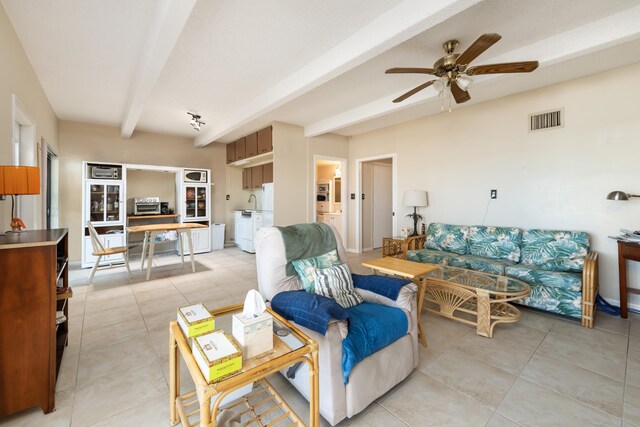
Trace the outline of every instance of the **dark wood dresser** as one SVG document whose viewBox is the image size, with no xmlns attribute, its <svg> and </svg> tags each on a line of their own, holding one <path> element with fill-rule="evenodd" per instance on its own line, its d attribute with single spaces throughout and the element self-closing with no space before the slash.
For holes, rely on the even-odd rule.
<svg viewBox="0 0 640 427">
<path fill-rule="evenodd" d="M 8 415 L 34 406 L 40 406 L 45 413 L 55 410 L 55 384 L 68 333 L 68 320 L 56 320 L 56 313 L 63 314 L 68 319 L 68 299 L 73 295 L 68 285 L 68 229 L 63 229 L 26 231 L 19 234 L 8 234 L 0 237 L 0 416 Z"/>
</svg>

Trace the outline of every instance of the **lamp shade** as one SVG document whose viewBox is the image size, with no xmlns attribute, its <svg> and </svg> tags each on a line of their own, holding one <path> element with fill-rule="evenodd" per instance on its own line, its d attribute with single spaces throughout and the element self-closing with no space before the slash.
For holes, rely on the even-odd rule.
<svg viewBox="0 0 640 427">
<path fill-rule="evenodd" d="M 38 167 L 30 166 L 0 166 L 0 195 L 35 195 L 40 194 L 40 172 Z"/>
<path fill-rule="evenodd" d="M 424 207 L 428 206 L 427 195 L 427 191 L 415 190 L 409 190 L 404 192 L 403 203 L 406 206 Z"/>
</svg>

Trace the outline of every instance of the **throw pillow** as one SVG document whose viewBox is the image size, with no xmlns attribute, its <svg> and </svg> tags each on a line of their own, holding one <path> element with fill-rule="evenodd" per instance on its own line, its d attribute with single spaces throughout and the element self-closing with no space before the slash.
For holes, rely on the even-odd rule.
<svg viewBox="0 0 640 427">
<path fill-rule="evenodd" d="M 333 250 L 320 256 L 310 258 L 293 260 L 292 263 L 301 280 L 302 287 L 306 292 L 314 293 L 314 285 L 313 270 L 317 268 L 325 268 L 340 265 L 340 262 L 337 250 Z"/>
<path fill-rule="evenodd" d="M 349 268 L 347 264 L 344 264 L 333 267 L 312 270 L 315 283 L 315 293 L 331 298 L 335 299 L 338 304 L 345 308 L 353 307 L 363 302 L 362 297 L 356 293 Z"/>
<path fill-rule="evenodd" d="M 292 320 L 296 323 L 319 333 L 325 336 L 330 319 L 344 320 L 349 318 L 349 313 L 341 306 L 331 299 L 324 296 L 306 292 L 300 290 L 298 291 L 286 291 L 276 294 L 271 301 L 271 306 L 274 311 L 288 320 Z"/>
</svg>

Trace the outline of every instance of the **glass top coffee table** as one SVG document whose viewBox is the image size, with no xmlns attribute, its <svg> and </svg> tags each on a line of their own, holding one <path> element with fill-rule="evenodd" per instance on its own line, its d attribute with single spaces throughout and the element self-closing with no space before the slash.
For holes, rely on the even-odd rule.
<svg viewBox="0 0 640 427">
<path fill-rule="evenodd" d="M 515 322 L 521 317 L 520 310 L 507 302 L 520 299 L 530 294 L 529 285 L 519 280 L 503 276 L 448 266 L 440 266 L 435 270 L 431 271 L 426 278 L 426 288 L 425 299 L 429 304 L 424 307 L 429 311 L 476 327 L 476 334 L 491 338 L 496 324 Z"/>
<path fill-rule="evenodd" d="M 319 392 L 318 345 L 295 326 L 267 307 L 267 311 L 273 316 L 274 333 L 273 338 L 273 348 L 269 351 L 244 360 L 241 371 L 233 376 L 212 384 L 208 384 L 201 372 L 192 354 L 190 344 L 184 336 L 176 321 L 170 321 L 170 343 L 169 347 L 170 365 L 170 422 L 173 426 L 180 421 L 184 427 L 205 426 L 216 426 L 218 421 L 225 425 L 232 420 L 217 420 L 220 410 L 228 410 L 230 415 L 239 416 L 241 425 L 262 426 L 270 425 L 305 426 L 305 422 L 290 407 L 269 382 L 266 377 L 296 363 L 306 364 L 309 370 L 309 427 L 319 426 Z M 232 314 L 243 312 L 243 303 L 209 311 L 215 318 L 215 328 L 228 334 L 232 334 Z M 185 361 L 188 375 L 193 379 L 195 390 L 180 395 L 180 356 Z M 245 388 L 249 389 L 246 395 L 237 398 L 233 396 Z"/>
</svg>

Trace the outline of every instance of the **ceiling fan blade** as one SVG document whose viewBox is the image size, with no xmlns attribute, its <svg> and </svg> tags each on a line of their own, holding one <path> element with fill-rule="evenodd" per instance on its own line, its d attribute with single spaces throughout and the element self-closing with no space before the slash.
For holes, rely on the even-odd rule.
<svg viewBox="0 0 640 427">
<path fill-rule="evenodd" d="M 457 82 L 453 81 L 451 83 L 451 92 L 456 102 L 456 103 L 460 104 L 466 102 L 470 100 L 470 96 L 468 92 L 462 89 L 458 86 Z"/>
<path fill-rule="evenodd" d="M 526 61 L 524 62 L 517 62 L 509 63 L 493 64 L 469 67 L 465 73 L 469 75 L 499 74 L 500 73 L 525 73 L 534 71 L 539 65 L 538 61 Z"/>
<path fill-rule="evenodd" d="M 482 35 L 469 47 L 457 58 L 456 63 L 462 65 L 467 65 L 494 44 L 501 39 L 501 35 L 494 33 L 488 33 Z"/>
<path fill-rule="evenodd" d="M 397 98 L 393 100 L 394 104 L 402 101 L 409 97 L 426 88 L 433 84 L 436 80 L 431 80 L 416 87 Z"/>
<path fill-rule="evenodd" d="M 432 74 L 437 70 L 430 68 L 390 68 L 385 71 L 386 74 L 399 73 L 411 73 L 428 74 Z"/>
</svg>

